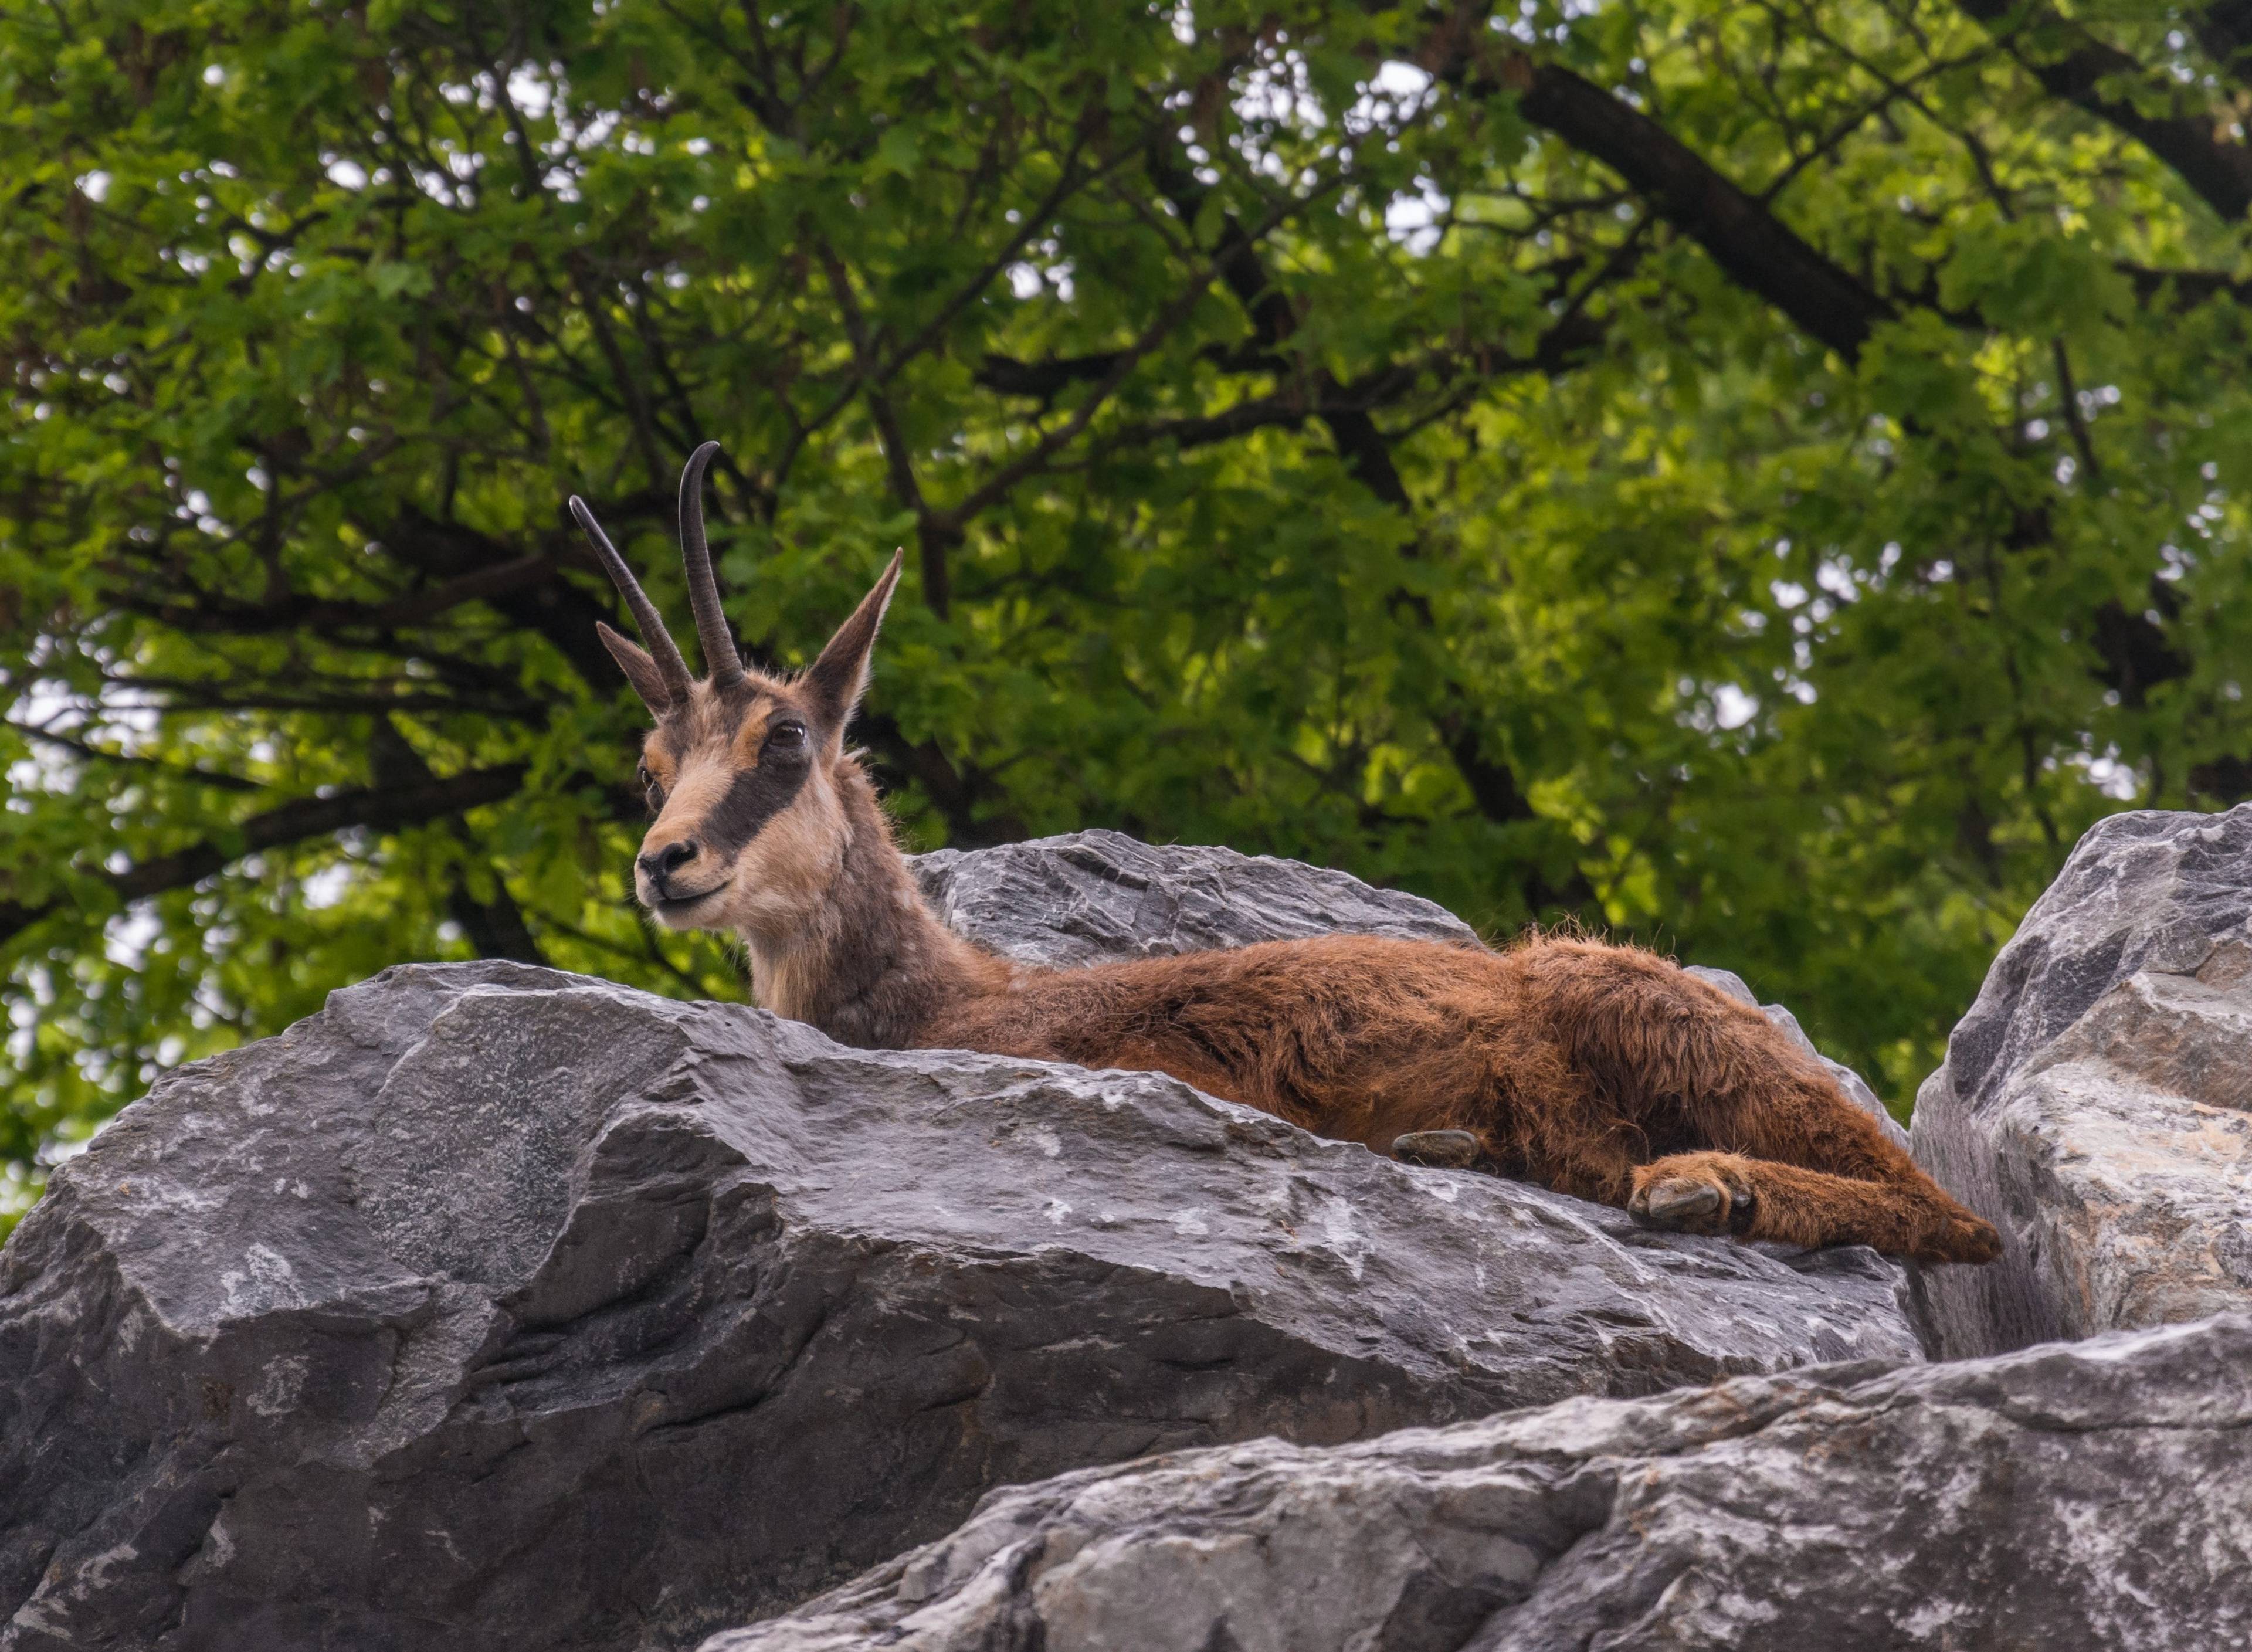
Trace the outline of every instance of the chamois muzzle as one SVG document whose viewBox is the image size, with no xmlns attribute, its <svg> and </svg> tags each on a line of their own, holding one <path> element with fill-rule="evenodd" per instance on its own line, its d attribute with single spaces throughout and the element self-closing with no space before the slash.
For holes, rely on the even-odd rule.
<svg viewBox="0 0 2252 1652">
<path fill-rule="evenodd" d="M 636 866 L 661 902 L 699 899 L 711 892 L 705 891 L 689 893 L 675 889 L 673 878 L 699 858 L 700 845 L 692 838 L 674 841 L 656 850 L 637 856 Z M 692 883 L 694 874 L 691 871 L 686 880 Z"/>
</svg>

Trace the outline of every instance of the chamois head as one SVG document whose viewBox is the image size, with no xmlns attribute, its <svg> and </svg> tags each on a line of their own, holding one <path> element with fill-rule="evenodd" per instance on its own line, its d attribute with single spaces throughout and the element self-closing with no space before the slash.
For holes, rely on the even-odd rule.
<svg viewBox="0 0 2252 1652">
<path fill-rule="evenodd" d="M 901 567 L 900 554 L 804 673 L 783 678 L 744 667 L 722 611 L 704 530 L 701 494 L 704 474 L 719 444 L 707 441 L 687 462 L 680 484 L 680 531 L 691 604 L 709 675 L 695 681 L 657 611 L 584 503 L 574 495 L 569 508 L 629 606 L 647 649 L 598 622 L 597 632 L 657 720 L 643 744 L 639 777 L 655 817 L 636 858 L 635 882 L 638 899 L 669 928 L 734 929 L 751 937 L 780 940 L 794 934 L 818 909 L 840 869 L 850 835 L 839 795 L 845 727 L 867 683 L 869 656 Z"/>
</svg>

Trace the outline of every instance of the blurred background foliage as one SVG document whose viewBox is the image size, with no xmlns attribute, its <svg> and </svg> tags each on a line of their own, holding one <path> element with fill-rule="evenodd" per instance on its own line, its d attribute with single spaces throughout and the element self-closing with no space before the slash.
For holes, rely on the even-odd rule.
<svg viewBox="0 0 2252 1652">
<path fill-rule="evenodd" d="M 900 542 L 911 556 L 861 736 L 915 845 L 977 844 L 1088 826 L 1304 857 L 1439 899 L 1493 934 L 1571 919 L 1742 973 L 1904 1110 L 2000 942 L 2090 822 L 2123 806 L 2216 807 L 2252 792 L 2246 552 L 2252 0 L 1508 0 L 1501 6 L 935 0 L 58 0 L 0 12 L 0 957 L 8 992 L 0 1203 L 20 1210 L 51 1163 L 168 1066 L 284 1027 L 337 987 L 402 959 L 509 954 L 684 995 L 742 996 L 740 968 L 713 940 L 652 934 L 629 904 L 637 705 L 592 634 L 617 605 L 560 508 L 584 492 L 686 632 L 671 524 L 677 469 L 701 438 L 726 443 L 712 507 L 733 619 L 757 656 L 801 664 Z"/>
</svg>

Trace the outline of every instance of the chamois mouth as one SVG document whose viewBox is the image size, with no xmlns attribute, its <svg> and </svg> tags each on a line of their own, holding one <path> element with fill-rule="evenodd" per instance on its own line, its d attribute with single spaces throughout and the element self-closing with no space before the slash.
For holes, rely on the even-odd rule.
<svg viewBox="0 0 2252 1652">
<path fill-rule="evenodd" d="M 724 883 L 705 891 L 685 894 L 668 893 L 653 896 L 647 903 L 650 909 L 663 917 L 671 917 L 682 914 L 709 901 L 722 892 L 726 886 Z"/>
</svg>

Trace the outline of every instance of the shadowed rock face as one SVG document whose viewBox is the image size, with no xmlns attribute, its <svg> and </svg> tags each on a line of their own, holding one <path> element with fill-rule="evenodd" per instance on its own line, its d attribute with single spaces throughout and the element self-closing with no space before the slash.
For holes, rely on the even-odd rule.
<svg viewBox="0 0 2252 1652">
<path fill-rule="evenodd" d="M 1833 1358 L 1914 1358 L 1889 1265 L 1859 1249 L 1802 1255 L 1636 1230 L 1621 1212 L 1464 1173 L 1406 1169 L 1164 1079 L 949 1052 L 859 1052 L 744 1006 L 679 1003 L 554 972 L 490 963 L 399 968 L 345 992 L 285 1035 L 171 1074 L 59 1174 L 0 1264 L 0 1648 L 438 1649 L 670 1648 L 789 1606 L 958 1522 L 993 1487 L 1150 1453 L 1260 1437 L 1328 1443 L 1581 1394 L 1627 1395 Z M 1448 932 L 1435 908 L 1274 864 L 1101 837 L 1002 850 L 990 884 L 972 856 L 930 868 L 966 927 L 995 900 L 1012 915 L 1001 946 L 1129 949 L 1302 932 L 1333 900 L 1347 926 Z M 1050 899 L 1053 941 L 1024 913 Z"/>
<path fill-rule="evenodd" d="M 2252 805 L 2216 816 L 2149 812 L 2116 816 L 2091 829 L 1992 967 L 1977 1001 L 1954 1032 L 1947 1062 L 1924 1086 L 1914 1118 L 1914 1154 L 1939 1180 L 2003 1232 L 2004 1258 L 1990 1268 L 1936 1270 L 1918 1280 L 1936 1347 L 1953 1358 L 2252 1307 Z"/>
<path fill-rule="evenodd" d="M 2252 1419 L 2252 1319 L 2238 1316 L 1953 1365 L 1824 1368 L 1642 1400 L 1585 1400 L 1324 1450 L 1268 1440 L 1095 1470 L 996 1493 L 962 1528 L 779 1620 L 713 1637 L 701 1652 L 841 1652 L 879 1644 L 902 1652 L 1540 1652 L 1599 1646 L 1611 1652 L 1885 1652 L 2113 1648 L 2191 1652 L 2252 1642 L 2252 1475 L 2244 1471 Z"/>
</svg>

